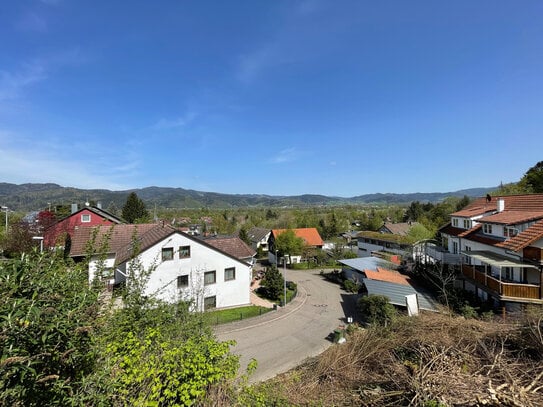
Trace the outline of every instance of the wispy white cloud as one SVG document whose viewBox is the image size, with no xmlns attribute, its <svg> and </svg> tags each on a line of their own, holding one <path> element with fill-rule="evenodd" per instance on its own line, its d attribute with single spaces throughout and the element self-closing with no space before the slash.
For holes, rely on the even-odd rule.
<svg viewBox="0 0 543 407">
<path fill-rule="evenodd" d="M 23 64 L 17 72 L 9 72 L 4 70 L 0 70 L 0 101 L 19 97 L 23 89 L 43 80 L 47 77 L 46 69 L 43 64 L 38 61 L 35 61 Z"/>
<path fill-rule="evenodd" d="M 239 60 L 239 64 L 237 72 L 237 78 L 243 83 L 250 83 L 259 75 L 261 71 L 269 67 L 275 63 L 279 62 L 278 58 L 279 58 L 276 47 L 273 45 L 267 45 L 253 52 L 241 56 Z"/>
<path fill-rule="evenodd" d="M 45 57 L 36 58 L 23 62 L 15 69 L 10 71 L 6 70 L 0 70 L 0 101 L 15 99 L 21 97 L 24 90 L 40 82 L 45 80 L 57 70 L 67 66 L 76 66 L 86 61 L 86 58 L 77 47 L 52 54 Z"/>
<path fill-rule="evenodd" d="M 182 116 L 176 118 L 170 119 L 162 118 L 160 119 L 149 128 L 155 130 L 168 130 L 182 128 L 186 126 L 194 120 L 197 115 L 193 112 L 189 112 Z"/>
<path fill-rule="evenodd" d="M 292 148 L 287 148 L 282 150 L 275 155 L 271 160 L 272 163 L 276 164 L 280 164 L 282 163 L 295 161 L 299 156 L 299 152 L 295 148 L 291 147 Z"/>
</svg>

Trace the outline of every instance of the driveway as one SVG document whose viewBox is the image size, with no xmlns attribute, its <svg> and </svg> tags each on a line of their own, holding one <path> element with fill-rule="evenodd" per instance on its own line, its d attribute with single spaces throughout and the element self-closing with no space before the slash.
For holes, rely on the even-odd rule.
<svg viewBox="0 0 543 407">
<path fill-rule="evenodd" d="M 215 332 L 219 340 L 235 340 L 238 344 L 232 348 L 232 352 L 240 355 L 241 372 L 244 372 L 249 361 L 254 357 L 258 362 L 257 369 L 250 378 L 250 382 L 264 381 L 298 365 L 305 359 L 319 354 L 332 344 L 328 338 L 332 331 L 345 322 L 347 316 L 353 316 L 355 309 L 354 297 L 341 290 L 339 286 L 324 279 L 317 270 L 302 271 L 298 270 L 287 270 L 287 280 L 298 283 L 298 297 L 284 308 L 270 312 L 260 317 L 216 327 Z"/>
</svg>

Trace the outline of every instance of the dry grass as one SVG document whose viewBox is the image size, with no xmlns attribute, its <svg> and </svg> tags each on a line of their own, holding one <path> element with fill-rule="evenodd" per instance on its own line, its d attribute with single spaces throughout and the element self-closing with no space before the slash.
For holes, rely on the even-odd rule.
<svg viewBox="0 0 543 407">
<path fill-rule="evenodd" d="M 349 336 L 347 343 L 334 346 L 319 357 L 310 360 L 300 367 L 266 384 L 267 391 L 282 395 L 291 404 L 297 406 L 323 405 L 328 406 L 399 406 L 441 405 L 448 406 L 543 406 L 543 364 L 541 360 L 543 353 L 543 337 L 541 333 L 541 318 L 521 323 L 488 322 L 430 314 L 416 318 L 402 319 L 390 328 L 375 328 L 360 330 Z"/>
</svg>

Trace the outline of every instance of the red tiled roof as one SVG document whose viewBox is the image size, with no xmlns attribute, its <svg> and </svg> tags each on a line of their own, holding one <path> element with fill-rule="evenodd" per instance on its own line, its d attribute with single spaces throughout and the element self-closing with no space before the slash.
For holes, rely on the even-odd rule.
<svg viewBox="0 0 543 407">
<path fill-rule="evenodd" d="M 296 236 L 302 238 L 307 246 L 323 246 L 324 243 L 318 232 L 316 228 L 299 228 L 293 230 Z M 288 229 L 273 229 L 272 232 L 275 238 L 276 237 Z"/>
<path fill-rule="evenodd" d="M 243 259 L 248 258 L 253 256 L 257 253 L 243 241 L 238 237 L 216 237 L 203 240 L 210 245 L 230 255 L 239 259 Z"/>
<path fill-rule="evenodd" d="M 473 227 L 469 229 L 465 230 L 458 234 L 458 237 L 465 237 L 470 235 L 478 231 L 482 228 L 482 224 L 478 224 Z"/>
<path fill-rule="evenodd" d="M 497 244 L 496 246 L 504 248 L 510 250 L 514 251 L 518 251 L 528 246 L 539 239 L 543 238 L 543 220 L 536 223 L 524 231 L 513 237 L 503 242 Z"/>
<path fill-rule="evenodd" d="M 408 277 L 401 274 L 397 272 L 385 269 L 378 267 L 377 271 L 371 270 L 363 270 L 367 278 L 374 280 L 389 282 L 408 286 L 410 285 Z"/>
</svg>

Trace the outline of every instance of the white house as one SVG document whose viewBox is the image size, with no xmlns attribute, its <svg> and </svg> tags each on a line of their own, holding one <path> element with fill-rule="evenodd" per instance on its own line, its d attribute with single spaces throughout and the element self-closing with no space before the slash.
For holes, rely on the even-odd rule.
<svg viewBox="0 0 543 407">
<path fill-rule="evenodd" d="M 258 250 L 260 248 L 264 253 L 268 251 L 268 241 L 271 233 L 271 229 L 262 228 L 258 227 L 252 227 L 248 232 L 248 236 L 252 246 L 254 250 Z"/>
<path fill-rule="evenodd" d="M 167 226 L 156 224 L 143 224 L 139 225 L 116 225 L 109 227 L 83 228 L 77 229 L 72 240 L 71 257 L 78 258 L 91 254 L 89 266 L 89 282 L 97 279 L 108 281 L 111 285 L 130 284 L 131 280 L 141 275 L 143 270 L 149 273 L 144 292 L 169 303 L 180 301 L 193 301 L 195 310 L 232 307 L 250 304 L 251 265 L 230 254 L 188 234 Z M 94 247 L 94 253 L 85 253 L 85 247 Z"/>
<path fill-rule="evenodd" d="M 439 261 L 451 264 L 460 264 L 461 277 L 460 281 L 463 288 L 474 293 L 483 300 L 487 300 L 512 311 L 520 310 L 524 304 L 543 304 L 543 194 L 531 194 L 496 197 L 487 196 L 476 200 L 462 210 L 451 214 L 451 222 L 440 230 L 444 251 L 434 253 Z M 434 255 L 428 251 L 426 255 Z"/>
</svg>

